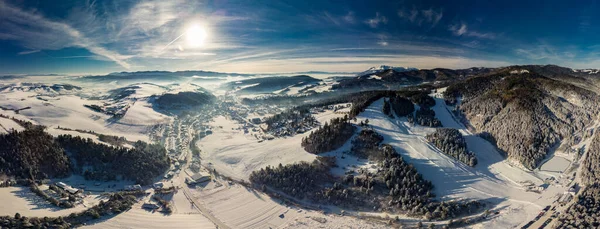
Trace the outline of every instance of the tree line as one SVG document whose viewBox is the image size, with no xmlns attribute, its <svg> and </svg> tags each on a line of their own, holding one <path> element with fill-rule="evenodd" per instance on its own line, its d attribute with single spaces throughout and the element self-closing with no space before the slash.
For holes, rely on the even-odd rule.
<svg viewBox="0 0 600 229">
<path fill-rule="evenodd" d="M 150 144 L 140 141 L 135 142 L 132 149 L 121 147 L 114 147 L 95 142 L 91 139 L 68 135 L 59 135 L 56 140 L 74 159 L 73 168 L 76 173 L 81 174 L 87 179 L 96 180 L 116 180 L 120 175 L 123 179 L 132 180 L 142 184 L 148 184 L 152 182 L 153 178 L 162 174 L 169 166 L 170 162 L 165 148 L 157 144 Z"/>
<path fill-rule="evenodd" d="M 73 173 L 83 175 L 86 179 L 99 180 L 112 180 L 119 177 L 145 184 L 151 183 L 153 178 L 163 173 L 169 166 L 169 160 L 166 150 L 158 144 L 150 144 L 140 141 L 134 142 L 133 148 L 115 147 L 95 142 L 91 139 L 85 139 L 78 136 L 61 135 L 56 138 L 44 131 L 46 127 L 37 125 L 28 125 L 24 131 L 12 131 L 7 134 L 0 134 L 0 173 L 20 179 L 39 180 L 43 179 L 68 176 Z"/>
<path fill-rule="evenodd" d="M 460 132 L 456 129 L 448 128 L 437 128 L 436 131 L 426 136 L 426 139 L 433 144 L 444 153 L 452 157 L 469 166 L 474 167 L 477 163 L 477 159 L 473 152 L 468 151 L 466 142 L 464 138 Z"/>
<path fill-rule="evenodd" d="M 313 131 L 306 137 L 303 138 L 301 144 L 304 149 L 308 152 L 314 154 L 318 154 L 334 150 L 342 146 L 354 133 L 356 128 L 351 123 L 350 124 L 347 115 L 342 118 L 336 118 L 332 119 L 328 124 L 327 121 L 324 125 Z"/>
</svg>

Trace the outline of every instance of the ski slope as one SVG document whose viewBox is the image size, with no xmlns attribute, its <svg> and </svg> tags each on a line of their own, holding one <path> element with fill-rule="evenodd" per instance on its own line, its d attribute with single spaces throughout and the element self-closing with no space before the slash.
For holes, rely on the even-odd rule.
<svg viewBox="0 0 600 229">
<path fill-rule="evenodd" d="M 459 129 L 467 141 L 467 148 L 476 154 L 479 164 L 472 168 L 444 154 L 435 147 L 427 142 L 424 137 L 436 129 L 414 125 L 407 122 L 405 117 L 392 119 L 382 113 L 383 100 L 376 101 L 357 117 L 359 122 L 369 118 L 369 125 L 377 132 L 384 136 L 384 143 L 390 144 L 402 155 L 405 160 L 414 165 L 424 178 L 431 181 L 435 187 L 434 192 L 438 199 L 445 201 L 456 199 L 476 199 L 490 203 L 498 209 L 502 215 L 493 220 L 480 224 L 484 228 L 504 228 L 515 227 L 526 220 L 534 217 L 540 209 L 554 201 L 557 195 L 564 192 L 564 187 L 551 186 L 540 194 L 532 192 L 526 192 L 520 182 L 529 181 L 541 186 L 543 181 L 529 173 L 506 163 L 495 147 L 485 140 L 471 133 L 461 124 L 455 121 L 442 99 L 436 98 L 436 105 L 432 108 L 444 126 Z"/>
</svg>

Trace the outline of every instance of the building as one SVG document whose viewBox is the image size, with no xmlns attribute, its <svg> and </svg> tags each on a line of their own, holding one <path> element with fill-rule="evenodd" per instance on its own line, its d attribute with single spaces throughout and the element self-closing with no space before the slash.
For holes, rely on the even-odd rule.
<svg viewBox="0 0 600 229">
<path fill-rule="evenodd" d="M 164 183 L 160 182 L 156 182 L 158 183 L 154 183 L 153 186 L 154 189 L 162 189 L 164 187 Z"/>
<path fill-rule="evenodd" d="M 559 204 L 563 205 L 568 203 L 573 199 L 573 195 L 571 193 L 567 192 L 565 192 L 558 200 Z"/>
<path fill-rule="evenodd" d="M 57 186 L 62 189 L 71 194 L 76 194 L 81 190 L 72 187 L 62 182 L 57 182 L 56 185 Z"/>
<path fill-rule="evenodd" d="M 157 204 L 151 203 L 144 203 L 142 206 L 142 208 L 150 210 L 155 210 L 160 208 Z"/>
<path fill-rule="evenodd" d="M 196 183 L 201 183 L 206 182 L 211 180 L 210 175 L 202 172 L 198 172 L 200 173 L 194 173 L 196 174 L 192 175 L 191 180 L 192 182 L 198 184 Z"/>
<path fill-rule="evenodd" d="M 141 191 L 142 189 L 141 185 L 137 184 L 135 185 L 126 185 L 124 189 L 124 190 L 129 191 Z"/>
<path fill-rule="evenodd" d="M 259 124 L 263 121 L 259 118 L 253 118 L 249 120 L 251 121 L 250 122 L 254 124 Z"/>
</svg>

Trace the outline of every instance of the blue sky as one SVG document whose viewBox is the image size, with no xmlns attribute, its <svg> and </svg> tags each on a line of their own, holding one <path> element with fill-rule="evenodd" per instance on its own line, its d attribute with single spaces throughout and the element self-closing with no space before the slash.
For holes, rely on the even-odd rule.
<svg viewBox="0 0 600 229">
<path fill-rule="evenodd" d="M 64 1 L 0 0 L 0 74 L 94 74 L 124 71 L 167 70 L 208 70 L 224 72 L 276 72 L 323 71 L 361 71 L 371 66 L 388 65 L 424 68 L 442 67 L 449 68 L 461 68 L 477 66 L 503 66 L 513 64 L 555 64 L 576 68 L 600 68 L 600 16 L 596 13 L 600 8 L 596 1 L 412 1 L 324 1 L 320 0 L 282 1 L 253 0 L 249 1 L 223 0 L 203 1 L 181 0 L 155 0 L 145 1 L 109 0 Z"/>
</svg>

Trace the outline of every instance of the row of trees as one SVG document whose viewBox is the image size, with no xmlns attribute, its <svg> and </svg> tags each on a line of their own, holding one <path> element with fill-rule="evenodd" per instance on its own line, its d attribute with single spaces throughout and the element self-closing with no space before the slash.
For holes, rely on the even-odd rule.
<svg viewBox="0 0 600 229">
<path fill-rule="evenodd" d="M 426 136 L 427 140 L 432 143 L 443 152 L 448 155 L 462 162 L 463 163 L 473 167 L 477 164 L 477 159 L 473 153 L 468 151 L 465 139 L 462 135 L 457 129 L 447 128 L 437 128 L 436 131 Z"/>
<path fill-rule="evenodd" d="M 21 216 L 18 212 L 14 216 L 0 216 L 0 227 L 5 228 L 71 228 L 80 226 L 93 219 L 98 219 L 103 216 L 115 215 L 130 209 L 133 204 L 137 202 L 137 196 L 144 194 L 143 193 L 129 194 L 124 194 L 118 193 L 112 194 L 108 201 L 102 201 L 97 205 L 90 208 L 84 211 L 76 213 L 72 213 L 68 216 L 64 217 L 30 217 L 32 218 Z"/>
<path fill-rule="evenodd" d="M 64 135 L 59 135 L 56 140 L 74 159 L 74 170 L 78 173 L 82 174 L 86 179 L 99 180 L 114 180 L 120 176 L 124 179 L 135 181 L 142 184 L 147 184 L 151 183 L 153 178 L 162 174 L 169 166 L 169 160 L 166 150 L 161 146 L 157 144 L 150 144 L 140 141 L 135 142 L 132 149 L 121 147 L 114 147 L 94 142 L 92 139 L 86 139 L 78 136 Z"/>
<path fill-rule="evenodd" d="M 318 154 L 334 150 L 342 146 L 354 133 L 356 128 L 350 123 L 347 116 L 341 118 L 335 118 L 330 121 L 330 123 L 326 123 L 321 127 L 311 132 L 307 137 L 303 138 L 301 144 L 304 149 L 309 153 Z"/>
<path fill-rule="evenodd" d="M 440 121 L 435 117 L 435 111 L 434 111 L 427 107 L 421 107 L 415 112 L 414 117 L 412 114 L 407 116 L 409 117 L 407 118 L 410 123 L 417 124 L 422 126 L 435 127 L 441 127 L 442 125 Z"/>
<path fill-rule="evenodd" d="M 302 199 L 306 198 L 311 199 L 315 199 L 314 194 L 322 189 L 322 184 L 330 182 L 334 181 L 330 175 L 329 171 L 335 164 L 335 157 L 322 157 L 318 156 L 312 163 L 305 162 L 301 162 L 294 164 L 289 164 L 284 166 L 280 164 L 276 167 L 267 166 L 266 168 L 252 172 L 249 179 L 253 184 L 261 186 L 263 190 L 268 186 L 283 192 L 296 198 Z"/>
<path fill-rule="evenodd" d="M 49 195 L 40 189 L 39 188 L 36 184 L 31 184 L 30 189 L 31 191 L 37 195 L 55 206 L 65 208 L 70 208 L 74 207 L 73 202 L 76 200 L 74 198 L 70 198 L 66 200 L 62 201 L 55 198 Z M 57 191 L 61 197 L 69 197 L 68 195 L 64 195 L 60 192 Z"/>
</svg>

